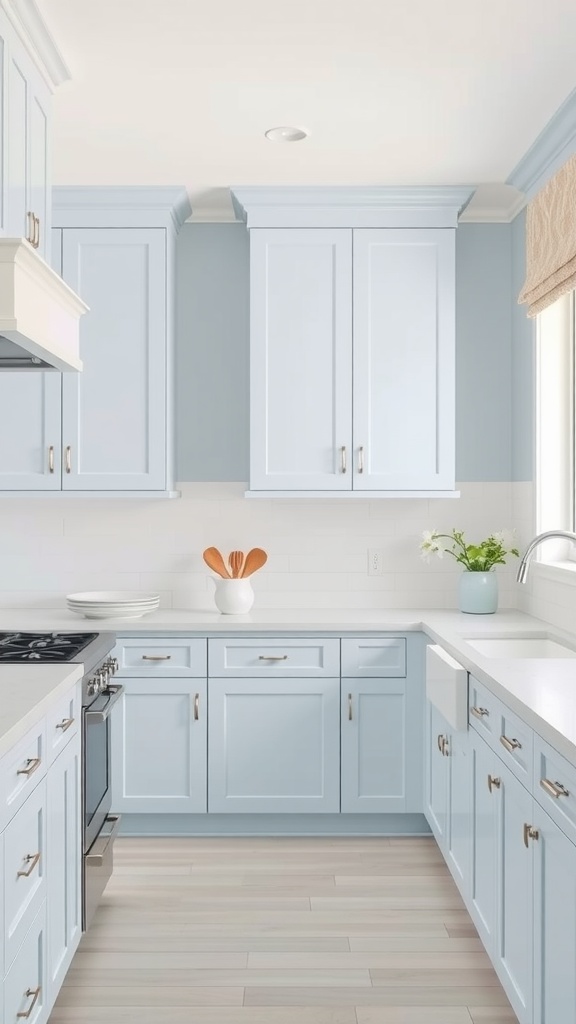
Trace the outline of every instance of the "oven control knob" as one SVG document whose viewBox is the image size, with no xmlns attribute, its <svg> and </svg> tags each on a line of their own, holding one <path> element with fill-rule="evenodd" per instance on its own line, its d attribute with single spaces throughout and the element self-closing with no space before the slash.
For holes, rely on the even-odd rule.
<svg viewBox="0 0 576 1024">
<path fill-rule="evenodd" d="M 98 680 L 95 678 L 93 678 L 88 681 L 87 686 L 87 695 L 91 697 L 96 695 L 100 692 L 99 689 Z"/>
<path fill-rule="evenodd" d="M 101 693 L 105 691 L 108 687 L 109 677 L 107 669 L 103 666 L 98 673 L 96 677 L 98 681 L 98 692 Z"/>
</svg>

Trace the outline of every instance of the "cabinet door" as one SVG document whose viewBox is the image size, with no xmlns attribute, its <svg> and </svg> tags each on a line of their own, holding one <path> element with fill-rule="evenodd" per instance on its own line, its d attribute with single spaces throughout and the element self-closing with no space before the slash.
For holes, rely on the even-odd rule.
<svg viewBox="0 0 576 1024">
<path fill-rule="evenodd" d="M 0 373 L 0 490 L 44 490 L 49 491 L 61 489 L 61 374 L 54 372 L 29 371 Z"/>
<path fill-rule="evenodd" d="M 34 70 L 29 80 L 30 85 L 29 104 L 29 157 L 30 161 L 29 180 L 29 208 L 36 218 L 35 236 L 35 244 L 38 254 L 49 262 L 51 246 L 51 196 L 49 170 L 50 165 L 49 154 L 49 141 L 50 93 L 42 84 L 39 74 Z"/>
<path fill-rule="evenodd" d="M 532 1024 L 533 972 L 533 841 L 524 838 L 524 826 L 533 824 L 533 801 L 531 795 L 503 763 L 498 770 L 502 781 L 496 797 L 499 804 L 498 877 L 498 910 L 497 943 L 494 963 L 520 1024 Z"/>
<path fill-rule="evenodd" d="M 469 735 L 467 731 L 453 731 L 448 738 L 447 750 L 449 761 L 448 827 L 446 857 L 449 868 L 461 892 L 468 896 L 470 877 L 472 802 L 472 793 L 471 756 Z"/>
<path fill-rule="evenodd" d="M 44 900 L 28 931 L 16 958 L 5 979 L 4 986 L 4 1014 L 2 1018 L 4 1024 L 19 1024 L 24 1019 L 30 1024 L 45 1024 L 47 1017 L 46 988 L 46 920 L 47 908 Z"/>
<path fill-rule="evenodd" d="M 454 229 L 360 229 L 354 231 L 354 377 L 353 466 L 355 490 L 449 490 L 454 488 L 455 456 L 454 253 Z"/>
<path fill-rule="evenodd" d="M 498 786 L 502 780 L 497 766 L 498 760 L 482 739 L 471 733 L 472 811 L 472 845 L 469 910 L 480 935 L 489 954 L 495 956 L 497 949 L 496 926 L 496 911 L 498 859 L 498 817 L 499 811 Z M 493 780 L 490 787 L 489 778 Z"/>
<path fill-rule="evenodd" d="M 85 365 L 82 374 L 63 374 L 63 436 L 64 456 L 63 489 L 68 490 L 163 490 L 166 485 L 166 231 L 158 229 L 64 229 L 63 234 L 63 277 L 91 308 L 80 323 L 80 355 Z"/>
<path fill-rule="evenodd" d="M 364 813 L 403 812 L 407 810 L 407 763 L 409 756 L 406 747 L 406 679 L 344 679 L 342 683 L 341 720 L 342 724 L 341 746 L 341 812 Z"/>
<path fill-rule="evenodd" d="M 206 757 L 207 715 L 205 679 L 124 679 L 125 692 L 112 726 L 113 754 L 112 808 L 116 813 L 202 813 L 206 811 Z"/>
<path fill-rule="evenodd" d="M 448 740 L 448 724 L 431 703 L 426 702 L 426 757 L 424 813 L 441 850 L 445 853 L 447 845 L 448 807 L 448 765 L 446 753 L 446 744 Z"/>
<path fill-rule="evenodd" d="M 0 234 L 7 235 L 7 215 L 8 211 L 7 190 L 8 183 L 7 170 L 8 153 L 7 106 L 7 85 L 9 65 L 8 42 L 7 42 L 9 31 L 7 22 L 3 11 L 0 11 Z"/>
<path fill-rule="evenodd" d="M 251 490 L 351 490 L 351 393 L 352 373 L 351 350 L 351 231 L 346 229 L 252 229 L 250 239 L 251 263 Z"/>
<path fill-rule="evenodd" d="M 47 780 L 47 829 L 48 919 L 48 937 L 47 1002 L 50 1010 L 56 998 L 81 937 L 81 874 L 82 866 L 81 833 L 80 733 L 78 732 L 66 745 L 49 769 Z"/>
<path fill-rule="evenodd" d="M 7 155 L 8 200 L 6 212 L 6 232 L 9 236 L 32 239 L 33 235 L 31 224 L 29 203 L 30 197 L 29 181 L 30 165 L 30 90 L 28 62 L 25 53 L 11 40 L 7 53 L 7 102 L 5 106 L 9 139 Z"/>
<path fill-rule="evenodd" d="M 535 919 L 534 924 L 534 1021 L 540 1024 L 565 1024 L 576 1019 L 576 847 L 544 811 L 537 807 L 536 816 L 539 839 L 534 844 L 534 861 L 535 865 L 534 884 Z"/>
<path fill-rule="evenodd" d="M 338 679 L 236 679 L 210 678 L 209 753 L 209 796 L 208 807 L 210 812 L 277 812 L 314 813 L 339 811 L 340 713 L 339 700 L 340 684 Z"/>
</svg>

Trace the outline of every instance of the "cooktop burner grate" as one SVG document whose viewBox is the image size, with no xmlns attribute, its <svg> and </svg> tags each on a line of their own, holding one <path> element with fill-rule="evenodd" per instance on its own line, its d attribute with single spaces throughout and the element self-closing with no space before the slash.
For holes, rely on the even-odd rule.
<svg viewBox="0 0 576 1024">
<path fill-rule="evenodd" d="M 98 633 L 39 633 L 17 632 L 0 632 L 0 662 L 9 663 L 28 662 L 69 662 L 91 642 L 97 637 Z"/>
</svg>

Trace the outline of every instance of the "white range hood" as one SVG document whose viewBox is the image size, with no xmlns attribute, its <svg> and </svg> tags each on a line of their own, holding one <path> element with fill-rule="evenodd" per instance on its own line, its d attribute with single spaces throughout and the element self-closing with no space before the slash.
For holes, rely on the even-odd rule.
<svg viewBox="0 0 576 1024">
<path fill-rule="evenodd" d="M 26 240 L 19 238 L 0 238 L 0 370 L 51 369 L 62 371 L 80 371 L 83 365 L 79 357 L 79 319 L 88 309 L 87 305 L 78 297 L 35 251 Z"/>
</svg>

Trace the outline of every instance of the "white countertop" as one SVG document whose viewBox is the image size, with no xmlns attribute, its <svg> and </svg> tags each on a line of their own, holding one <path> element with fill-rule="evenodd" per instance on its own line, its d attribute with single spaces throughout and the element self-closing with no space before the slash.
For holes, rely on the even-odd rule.
<svg viewBox="0 0 576 1024">
<path fill-rule="evenodd" d="M 89 620 L 63 610 L 0 610 L 0 630 L 42 631 L 113 631 L 119 635 L 196 633 L 200 635 L 281 632 L 342 633 L 423 631 L 444 648 L 561 753 L 576 765 L 576 659 L 502 659 L 483 656 L 466 643 L 465 637 L 520 636 L 528 634 L 558 638 L 576 648 L 576 637 L 555 629 L 545 622 L 516 611 L 504 611 L 489 615 L 471 615 L 454 611 L 418 610 L 256 610 L 244 615 L 223 615 L 214 611 L 159 611 L 134 620 L 120 619 Z M 63 690 L 82 674 L 81 666 L 6 666 L 0 670 L 0 755 L 6 730 L 14 727 L 18 714 L 16 706 L 19 690 L 17 667 L 27 695 L 31 693 L 29 707 L 34 703 L 32 679 L 37 679 L 37 702 L 55 689 L 63 679 Z M 5 717 L 13 723 L 5 725 Z"/>
<path fill-rule="evenodd" d="M 0 666 L 0 757 L 11 749 L 44 715 L 56 701 L 68 691 L 83 675 L 83 666 L 79 664 L 47 664 L 41 665 L 19 664 Z"/>
</svg>

